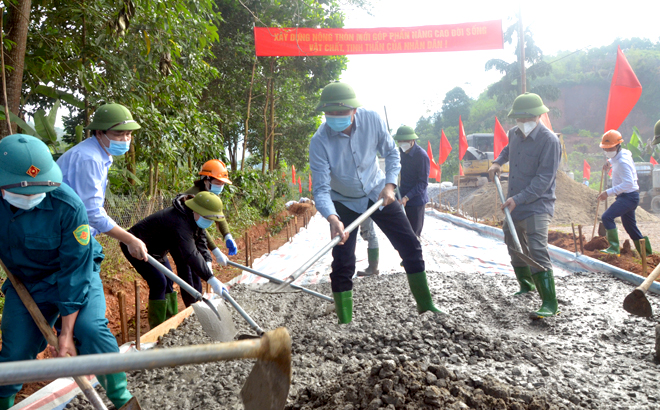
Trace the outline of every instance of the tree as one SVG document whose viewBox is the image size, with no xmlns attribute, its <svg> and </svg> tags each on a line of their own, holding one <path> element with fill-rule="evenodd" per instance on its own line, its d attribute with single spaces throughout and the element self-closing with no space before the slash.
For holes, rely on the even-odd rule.
<svg viewBox="0 0 660 410">
<path fill-rule="evenodd" d="M 443 100 L 441 109 L 442 113 L 442 123 L 446 126 L 454 126 L 458 125 L 459 117 L 461 117 L 463 122 L 467 122 L 470 112 L 470 108 L 473 100 L 469 97 L 461 87 L 456 87 L 445 94 L 445 98 Z"/>
</svg>

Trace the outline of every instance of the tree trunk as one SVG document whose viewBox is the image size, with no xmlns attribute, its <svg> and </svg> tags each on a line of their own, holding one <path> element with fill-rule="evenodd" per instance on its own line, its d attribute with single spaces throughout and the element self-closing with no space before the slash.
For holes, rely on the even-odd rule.
<svg viewBox="0 0 660 410">
<path fill-rule="evenodd" d="M 152 197 L 153 193 L 153 180 L 154 182 L 153 173 L 153 164 L 151 161 L 149 164 L 149 182 L 148 191 L 149 197 Z"/>
<path fill-rule="evenodd" d="M 84 110 L 84 124 L 86 128 L 89 125 L 90 121 L 90 109 L 89 104 L 88 93 L 83 81 L 81 77 L 80 79 L 79 79 L 84 100 L 85 107 Z M 83 70 L 87 68 L 85 51 L 86 45 L 86 37 L 87 33 L 86 28 L 86 17 L 84 7 L 84 2 L 83 0 L 82 31 L 82 48 L 81 46 L 82 54 L 82 64 Z M 135 165 L 135 155 L 133 147 L 133 144 L 131 144 L 131 149 L 133 150 L 132 159 L 132 163 L 129 167 L 129 170 L 134 173 Z M 91 130 L 85 130 L 85 139 L 90 137 L 91 133 Z M 129 182 L 133 185 L 135 184 L 135 180 L 129 179 Z M 132 164 L 133 169 L 130 168 Z M 84 70 L 83 73 L 84 76 Z"/>
<path fill-rule="evenodd" d="M 154 163 L 154 189 L 153 194 L 156 195 L 157 195 L 158 190 L 157 185 L 158 187 L 159 177 L 159 164 L 156 160 Z"/>
<path fill-rule="evenodd" d="M 274 84 L 274 79 L 271 84 L 271 113 L 270 129 L 271 127 L 270 136 L 270 143 L 269 166 L 269 170 L 272 171 L 274 170 L 275 161 L 274 150 L 275 124 L 275 107 Z"/>
<path fill-rule="evenodd" d="M 248 135 L 249 127 L 250 110 L 251 106 L 252 92 L 254 82 L 254 78 L 257 61 L 257 57 L 256 56 L 253 65 L 251 79 L 249 91 L 248 95 L 247 110 L 245 122 L 245 133 L 243 143 L 242 157 L 241 164 L 241 170 L 244 170 L 244 165 L 247 146 Z"/>
<path fill-rule="evenodd" d="M 30 20 L 31 4 L 31 0 L 18 0 L 16 4 L 10 2 L 6 3 L 8 7 L 8 23 L 5 32 L 8 33 L 7 39 L 14 43 L 13 47 L 6 55 L 8 65 L 12 66 L 13 70 L 8 72 L 7 79 L 7 101 L 9 110 L 19 116 L 21 94 L 28 29 Z M 17 127 L 14 123 L 12 129 L 8 131 L 6 123 L 2 123 L 2 137 L 16 132 Z"/>
</svg>

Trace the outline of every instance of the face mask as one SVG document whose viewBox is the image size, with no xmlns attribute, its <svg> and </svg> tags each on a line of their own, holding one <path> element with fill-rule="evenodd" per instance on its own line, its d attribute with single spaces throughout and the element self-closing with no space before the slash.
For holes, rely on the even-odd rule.
<svg viewBox="0 0 660 410">
<path fill-rule="evenodd" d="M 526 137 L 535 129 L 537 125 L 536 121 L 529 121 L 524 123 L 518 122 L 517 124 L 519 128 L 523 133 Z"/>
<path fill-rule="evenodd" d="M 110 155 L 117 156 L 121 156 L 125 154 L 129 150 L 130 146 L 130 141 L 115 141 L 108 138 L 106 133 L 104 136 L 108 139 L 109 143 L 108 151 Z"/>
<path fill-rule="evenodd" d="M 335 131 L 339 132 L 344 130 L 350 126 L 352 122 L 351 115 L 340 116 L 330 115 L 326 114 L 326 122 L 330 128 Z"/>
<path fill-rule="evenodd" d="M 36 194 L 32 195 L 27 195 L 15 194 L 8 191 L 4 191 L 3 198 L 12 205 L 20 209 L 29 210 L 33 208 L 43 201 L 46 195 L 45 193 Z"/>
<path fill-rule="evenodd" d="M 618 150 L 616 151 L 604 151 L 605 156 L 610 159 L 614 157 L 618 154 Z"/>
<path fill-rule="evenodd" d="M 197 226 L 201 228 L 202 229 L 206 229 L 210 227 L 213 223 L 213 221 L 205 218 L 200 215 L 199 219 L 197 220 L 196 221 Z"/>
<path fill-rule="evenodd" d="M 402 151 L 406 152 L 407 151 L 412 147 L 413 143 L 405 142 L 401 143 L 399 143 L 399 147 L 400 147 Z"/>
<path fill-rule="evenodd" d="M 222 185 L 210 184 L 210 191 L 215 194 L 218 194 L 222 192 L 224 188 L 224 185 Z"/>
</svg>

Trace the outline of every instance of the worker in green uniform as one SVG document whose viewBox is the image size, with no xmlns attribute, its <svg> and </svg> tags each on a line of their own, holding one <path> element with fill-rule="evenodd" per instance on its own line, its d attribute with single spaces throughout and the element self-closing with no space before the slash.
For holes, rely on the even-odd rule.
<svg viewBox="0 0 660 410">
<path fill-rule="evenodd" d="M 27 135 L 15 134 L 0 140 L 0 188 L 2 195 L 0 202 L 0 256 L 10 272 L 23 282 L 48 323 L 52 326 L 60 314 L 62 319 L 61 330 L 58 337 L 60 357 L 105 353 L 115 353 L 119 351 L 116 340 L 108 328 L 105 316 L 106 306 L 102 283 L 99 274 L 103 255 L 101 246 L 91 235 L 86 209 L 82 201 L 70 187 L 62 182 L 62 173 L 45 144 L 38 139 Z M 2 347 L 0 351 L 0 362 L 33 360 L 48 344 L 9 280 L 2 285 L 5 301 L 2 324 Z M 108 397 L 118 409 L 140 409 L 139 405 L 127 389 L 126 373 L 96 375 Z M 0 410 L 8 409 L 13 406 L 15 397 L 22 384 L 0 386 Z"/>
<path fill-rule="evenodd" d="M 217 159 L 212 159 L 203 164 L 199 173 L 201 177 L 195 181 L 193 186 L 184 192 L 184 194 L 195 195 L 201 192 L 211 192 L 219 197 L 226 184 L 232 184 L 228 177 L 228 173 L 226 165 L 221 161 Z M 229 226 L 224 216 L 215 222 L 217 229 L 223 237 L 230 256 L 237 254 L 237 246 L 229 230 Z M 226 262 L 221 264 L 226 258 L 216 245 L 208 230 L 204 230 L 206 237 L 207 246 L 218 263 L 225 266 Z M 202 289 L 201 281 L 198 275 L 193 274 L 189 267 L 186 272 L 178 271 L 178 275 L 201 293 Z M 195 302 L 194 298 L 186 293 L 182 293 L 182 298 L 186 307 Z M 220 201 L 221 211 L 222 215 L 222 201 Z M 176 292 L 174 298 L 176 301 Z"/>
</svg>

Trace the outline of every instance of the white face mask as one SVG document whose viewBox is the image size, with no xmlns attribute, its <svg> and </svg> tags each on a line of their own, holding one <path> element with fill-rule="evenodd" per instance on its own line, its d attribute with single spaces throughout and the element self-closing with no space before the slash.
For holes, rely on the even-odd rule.
<svg viewBox="0 0 660 410">
<path fill-rule="evenodd" d="M 605 156 L 610 159 L 614 157 L 618 154 L 618 150 L 614 151 L 604 151 Z"/>
<path fill-rule="evenodd" d="M 523 133 L 526 137 L 535 129 L 537 125 L 537 121 L 529 121 L 527 122 L 518 122 L 517 124 L 519 128 Z"/>
<path fill-rule="evenodd" d="M 407 151 L 413 146 L 413 143 L 409 142 L 400 142 L 399 145 L 402 151 L 406 152 Z"/>
<path fill-rule="evenodd" d="M 15 194 L 8 191 L 4 191 L 3 197 L 7 202 L 16 207 L 22 209 L 29 210 L 40 204 L 47 194 L 43 193 L 31 195 L 27 195 Z"/>
</svg>

